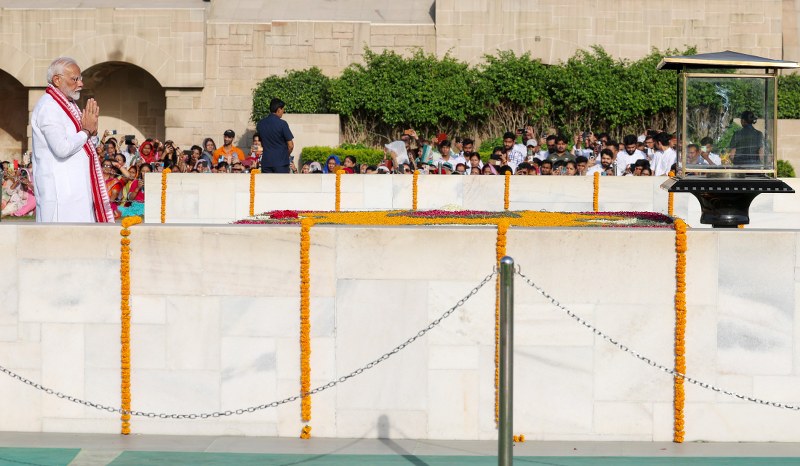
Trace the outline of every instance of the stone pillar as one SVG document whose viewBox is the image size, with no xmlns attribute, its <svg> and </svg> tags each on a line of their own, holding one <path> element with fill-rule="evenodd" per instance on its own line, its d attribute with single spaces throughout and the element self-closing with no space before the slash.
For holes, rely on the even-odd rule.
<svg viewBox="0 0 800 466">
<path fill-rule="evenodd" d="M 208 131 L 207 126 L 213 124 L 215 117 L 213 109 L 201 109 L 201 101 L 202 89 L 166 89 L 165 130 L 165 139 L 170 139 L 183 149 L 187 149 L 194 144 L 200 144 Z M 221 133 L 215 137 L 215 141 L 221 139 Z"/>
</svg>

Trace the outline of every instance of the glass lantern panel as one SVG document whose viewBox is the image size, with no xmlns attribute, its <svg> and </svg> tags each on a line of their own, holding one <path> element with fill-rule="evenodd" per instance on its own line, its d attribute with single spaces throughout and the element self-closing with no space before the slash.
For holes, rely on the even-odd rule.
<svg viewBox="0 0 800 466">
<path fill-rule="evenodd" d="M 706 77 L 686 76 L 686 99 L 684 108 L 686 123 L 685 141 L 680 144 L 687 149 L 681 153 L 682 171 L 686 174 L 731 169 L 761 173 L 766 170 L 774 170 L 773 138 L 775 121 L 774 108 L 774 92 L 775 80 L 772 76 L 746 77 L 733 74 L 729 76 L 714 76 Z"/>
</svg>

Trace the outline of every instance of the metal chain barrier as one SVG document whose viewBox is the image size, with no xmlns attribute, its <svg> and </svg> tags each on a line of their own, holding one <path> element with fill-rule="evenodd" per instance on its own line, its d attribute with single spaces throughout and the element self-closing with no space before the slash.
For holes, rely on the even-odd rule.
<svg viewBox="0 0 800 466">
<path fill-rule="evenodd" d="M 619 349 L 627 353 L 653 367 L 673 376 L 681 378 L 694 385 L 746 401 L 769 406 L 797 411 L 800 411 L 800 405 L 794 405 L 761 399 L 750 396 L 737 393 L 706 383 L 658 363 L 650 358 L 630 348 L 597 328 L 560 303 L 557 299 L 550 295 L 537 285 L 528 277 L 521 272 L 521 266 L 514 272 L 523 279 L 525 283 L 531 287 L 552 304 L 563 311 L 571 318 L 594 333 Z"/>
<path fill-rule="evenodd" d="M 136 411 L 125 411 L 120 408 L 91 402 L 59 392 L 32 381 L 0 365 L 0 372 L 46 393 L 78 404 L 112 413 L 127 414 L 141 417 L 167 419 L 200 419 L 217 418 L 254 412 L 275 407 L 298 400 L 306 395 L 312 395 L 336 386 L 373 368 L 380 363 L 385 361 L 428 333 L 480 291 L 497 273 L 496 268 L 466 295 L 436 319 L 432 321 L 424 328 L 391 350 L 365 365 L 345 375 L 313 389 L 306 393 L 302 393 L 266 404 L 233 410 L 207 413 L 191 414 L 172 414 Z"/>
</svg>

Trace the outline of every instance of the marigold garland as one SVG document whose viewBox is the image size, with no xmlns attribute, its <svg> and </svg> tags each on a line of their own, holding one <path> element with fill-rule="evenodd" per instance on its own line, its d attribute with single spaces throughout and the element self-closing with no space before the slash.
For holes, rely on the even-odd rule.
<svg viewBox="0 0 800 466">
<path fill-rule="evenodd" d="M 525 436 L 524 434 L 521 434 L 517 435 L 513 435 L 513 441 L 516 443 L 524 443 L 525 441 Z"/>
<path fill-rule="evenodd" d="M 336 175 L 335 184 L 335 211 L 340 213 L 341 199 L 341 177 L 344 172 L 342 169 L 336 171 L 335 177 Z"/>
<path fill-rule="evenodd" d="M 162 224 L 165 223 L 166 215 L 166 203 L 167 181 L 167 175 L 172 171 L 168 168 L 164 168 L 162 172 L 161 187 L 161 215 L 160 219 Z"/>
<path fill-rule="evenodd" d="M 500 277 L 498 273 L 496 281 L 495 324 L 495 418 L 495 424 L 499 424 L 499 395 L 500 375 L 499 371 L 500 363 Z M 496 256 L 496 265 L 499 269 L 501 259 L 506 255 L 507 237 L 506 235 L 509 227 L 509 220 L 501 220 L 497 225 Z"/>
<path fill-rule="evenodd" d="M 674 345 L 675 359 L 674 370 L 682 374 L 686 374 L 685 344 L 686 318 L 687 314 L 686 305 L 686 264 L 687 238 L 686 234 L 687 228 L 686 223 L 680 219 L 675 219 L 676 279 L 675 306 L 675 340 Z M 675 376 L 674 381 L 674 411 L 673 442 L 682 443 L 684 439 L 684 409 L 685 401 L 684 378 Z"/>
<path fill-rule="evenodd" d="M 504 209 L 509 211 L 510 201 L 510 186 L 511 174 L 510 170 L 505 172 L 504 195 Z"/>
<path fill-rule="evenodd" d="M 300 387 L 302 395 L 301 404 L 301 420 L 307 422 L 311 420 L 311 396 L 306 394 L 310 389 L 310 356 L 311 350 L 310 335 L 310 229 L 314 222 L 312 219 L 303 219 L 301 223 L 300 242 L 300 371 Z M 310 438 L 310 426 L 306 425 L 301 434 L 301 438 Z"/>
<path fill-rule="evenodd" d="M 593 211 L 598 213 L 599 207 L 599 187 L 600 173 L 595 171 L 593 178 Z"/>
<path fill-rule="evenodd" d="M 415 170 L 413 173 L 412 186 L 412 210 L 416 211 L 418 207 L 418 186 L 419 170 Z"/>
<path fill-rule="evenodd" d="M 261 172 L 259 169 L 253 169 L 250 173 L 250 187 L 249 210 L 249 215 L 252 216 L 254 215 L 255 207 L 255 175 Z"/>
<path fill-rule="evenodd" d="M 130 232 L 129 227 L 143 222 L 141 217 L 135 216 L 122 219 L 120 258 L 120 274 L 121 286 L 120 290 L 121 332 L 121 409 L 127 412 L 121 415 L 121 434 L 126 435 L 130 434 L 131 386 L 130 328 L 131 319 L 130 298 L 130 238 Z"/>
<path fill-rule="evenodd" d="M 674 193 L 669 191 L 668 196 L 668 215 L 673 217 L 674 213 Z M 674 171 L 670 171 L 668 175 L 670 178 L 675 176 L 675 175 Z"/>
</svg>

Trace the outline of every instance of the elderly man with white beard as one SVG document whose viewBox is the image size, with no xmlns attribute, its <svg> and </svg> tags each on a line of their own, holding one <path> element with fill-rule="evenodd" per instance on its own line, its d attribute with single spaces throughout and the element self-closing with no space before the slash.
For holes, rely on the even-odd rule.
<svg viewBox="0 0 800 466">
<path fill-rule="evenodd" d="M 110 204 L 99 160 L 95 150 L 99 113 L 99 108 L 94 99 L 89 99 L 84 110 L 80 110 L 77 104 L 83 85 L 81 71 L 74 59 L 61 57 L 53 61 L 47 71 L 48 86 L 45 93 L 36 104 L 31 116 L 33 148 L 32 163 L 36 204 L 36 222 L 114 222 L 114 217 Z"/>
</svg>

